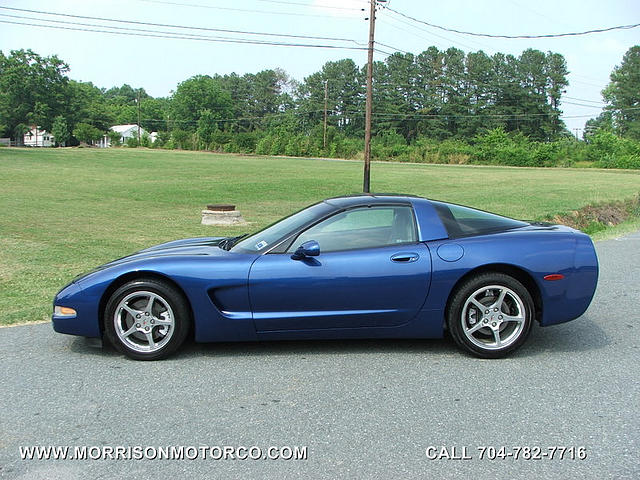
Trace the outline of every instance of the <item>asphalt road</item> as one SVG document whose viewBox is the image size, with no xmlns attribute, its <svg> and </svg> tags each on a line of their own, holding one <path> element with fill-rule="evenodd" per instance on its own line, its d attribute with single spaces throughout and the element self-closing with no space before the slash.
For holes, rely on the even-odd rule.
<svg viewBox="0 0 640 480">
<path fill-rule="evenodd" d="M 507 360 L 480 360 L 460 353 L 450 341 L 361 341 L 191 345 L 166 362 L 144 363 L 127 360 L 112 350 L 91 347 L 85 339 L 54 334 L 49 324 L 0 329 L 0 477 L 21 479 L 212 478 L 228 479 L 275 478 L 377 478 L 572 479 L 640 478 L 640 399 L 639 362 L 640 233 L 596 244 L 601 264 L 600 285 L 590 310 L 578 320 L 553 327 L 534 329 L 527 345 Z M 307 460 L 107 460 L 20 460 L 19 447 L 36 445 L 103 447 L 220 446 L 307 446 Z M 586 460 L 559 459 L 559 449 L 553 459 L 480 459 L 478 447 L 503 447 L 513 454 L 513 447 L 540 447 L 543 454 L 550 447 L 586 447 Z M 465 446 L 470 460 L 429 460 L 424 451 L 430 446 L 455 446 L 457 457 Z"/>
</svg>

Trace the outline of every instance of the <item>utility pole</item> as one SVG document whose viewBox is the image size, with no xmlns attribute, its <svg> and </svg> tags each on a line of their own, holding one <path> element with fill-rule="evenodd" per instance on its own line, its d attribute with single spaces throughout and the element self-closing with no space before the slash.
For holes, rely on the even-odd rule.
<svg viewBox="0 0 640 480">
<path fill-rule="evenodd" d="M 140 94 L 140 89 L 138 89 L 137 92 L 137 97 L 138 117 L 138 146 L 140 146 L 141 140 L 141 130 L 140 121 L 141 115 Z"/>
<path fill-rule="evenodd" d="M 324 83 L 324 114 L 323 137 L 323 148 L 326 152 L 327 144 L 327 116 L 328 94 L 328 79 L 326 79 Z"/>
<path fill-rule="evenodd" d="M 371 150 L 370 146 L 371 140 L 372 102 L 372 88 L 373 66 L 374 41 L 375 27 L 375 15 L 377 0 L 370 0 L 369 31 L 368 54 L 367 73 L 366 96 L 365 123 L 364 169 L 363 193 L 370 193 L 370 164 Z M 382 2 L 387 0 L 379 0 Z"/>
</svg>

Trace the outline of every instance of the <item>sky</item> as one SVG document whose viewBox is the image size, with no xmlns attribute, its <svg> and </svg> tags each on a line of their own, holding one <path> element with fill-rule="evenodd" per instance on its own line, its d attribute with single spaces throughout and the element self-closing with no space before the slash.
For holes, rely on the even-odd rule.
<svg viewBox="0 0 640 480">
<path fill-rule="evenodd" d="M 351 57 L 358 65 L 366 65 L 368 30 L 368 0 L 152 0 L 0 0 L 0 6 L 68 15 L 59 16 L 0 9 L 0 50 L 31 49 L 42 56 L 57 55 L 70 65 L 69 78 L 108 88 L 125 84 L 143 88 L 154 97 L 170 95 L 179 82 L 198 74 L 255 73 L 264 69 L 281 68 L 297 81 L 319 70 L 325 62 Z M 586 120 L 599 114 L 603 105 L 601 92 L 608 82 L 610 73 L 630 47 L 640 44 L 640 28 L 629 29 L 581 36 L 546 39 L 497 39 L 474 37 L 439 30 L 407 19 L 382 8 L 376 16 L 376 42 L 386 51 L 399 50 L 418 54 L 433 45 L 443 50 L 452 46 L 470 52 L 481 50 L 490 55 L 497 52 L 519 55 L 528 48 L 561 53 L 566 59 L 570 73 L 561 108 L 566 125 L 572 133 L 581 135 Z M 391 0 L 387 2 L 391 9 L 430 23 L 464 31 L 509 35 L 536 35 L 581 31 L 640 23 L 640 0 L 540 0 L 533 2 L 522 0 L 451 0 L 445 1 Z M 342 41 L 242 34 L 202 30 L 177 30 L 173 28 L 77 18 L 69 15 L 214 29 L 346 39 Z M 176 32 L 183 36 L 206 35 L 208 40 L 147 37 L 104 33 L 106 24 L 134 29 Z M 355 49 L 336 49 L 213 42 L 211 37 L 279 42 L 347 46 Z M 30 26 L 25 23 L 104 31 L 100 32 L 67 30 Z M 52 24 L 34 18 L 73 22 Z M 375 60 L 383 60 L 386 55 L 376 52 Z M 145 36 L 158 34 L 137 31 Z M 1 22 L 24 23 L 19 25 Z"/>
</svg>

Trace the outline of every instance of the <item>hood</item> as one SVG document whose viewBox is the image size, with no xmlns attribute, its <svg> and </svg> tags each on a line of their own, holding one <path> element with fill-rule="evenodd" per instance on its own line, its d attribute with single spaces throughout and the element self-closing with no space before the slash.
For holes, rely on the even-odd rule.
<svg viewBox="0 0 640 480">
<path fill-rule="evenodd" d="M 73 280 L 73 283 L 95 272 L 137 260 L 165 256 L 192 255 L 211 255 L 220 256 L 230 254 L 225 250 L 217 247 L 220 241 L 228 237 L 199 237 L 172 241 L 156 245 L 102 265 L 89 272 L 80 275 Z"/>
<path fill-rule="evenodd" d="M 198 238 L 192 238 L 172 241 L 157 245 L 144 249 L 132 254 L 105 264 L 105 267 L 143 258 L 148 258 L 162 256 L 189 255 L 212 255 L 226 253 L 226 251 L 217 247 L 220 241 L 227 237 L 202 237 Z"/>
<path fill-rule="evenodd" d="M 156 251 L 164 251 L 177 249 L 178 251 L 183 248 L 190 247 L 188 248 L 199 247 L 214 247 L 218 245 L 220 241 L 228 237 L 198 237 L 196 238 L 191 238 L 172 241 L 156 245 L 142 250 L 136 253 L 137 254 Z"/>
</svg>

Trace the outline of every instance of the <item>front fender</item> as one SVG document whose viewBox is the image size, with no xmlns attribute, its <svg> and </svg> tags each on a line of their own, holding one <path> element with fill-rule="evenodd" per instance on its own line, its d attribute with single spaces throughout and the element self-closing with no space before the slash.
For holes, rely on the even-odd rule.
<svg viewBox="0 0 640 480">
<path fill-rule="evenodd" d="M 146 274 L 167 277 L 182 290 L 190 304 L 193 314 L 195 336 L 197 341 L 230 340 L 248 340 L 256 338 L 251 316 L 227 315 L 215 306 L 212 300 L 212 291 L 222 291 L 225 300 L 231 307 L 233 311 L 250 312 L 247 283 L 249 267 L 258 256 L 241 254 L 230 254 L 222 256 L 199 255 L 195 256 L 168 256 L 134 260 L 98 270 L 71 283 L 61 290 L 54 299 L 54 305 L 66 306 L 77 310 L 77 317 L 69 318 L 52 317 L 54 330 L 63 333 L 93 337 L 101 337 L 100 314 L 99 307 L 111 290 L 110 287 L 124 277 L 133 278 L 132 275 L 142 277 Z"/>
</svg>

